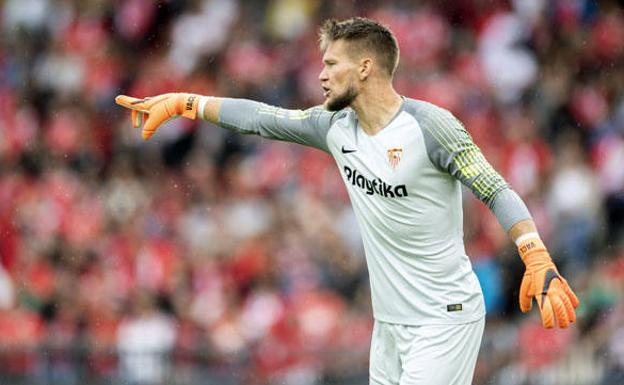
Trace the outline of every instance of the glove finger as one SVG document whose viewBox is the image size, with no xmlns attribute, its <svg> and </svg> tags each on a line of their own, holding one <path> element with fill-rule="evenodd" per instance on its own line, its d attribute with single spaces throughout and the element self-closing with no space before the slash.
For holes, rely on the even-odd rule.
<svg viewBox="0 0 624 385">
<path fill-rule="evenodd" d="M 132 110 L 132 124 L 133 128 L 138 128 L 142 126 L 144 119 L 146 114 L 142 112 L 134 110 Z"/>
<path fill-rule="evenodd" d="M 573 304 L 571 303 L 570 299 L 567 294 L 563 290 L 563 295 L 560 297 L 563 303 L 567 313 L 569 321 L 571 322 L 575 322 L 576 320 L 576 316 Z"/>
<path fill-rule="evenodd" d="M 546 328 L 554 328 L 554 314 L 549 297 L 545 296 L 542 303 L 538 302 L 542 319 L 543 326 Z"/>
<path fill-rule="evenodd" d="M 158 126 L 158 125 L 154 123 L 154 119 L 148 119 L 145 125 L 142 130 L 142 137 L 144 140 L 148 140 L 152 137 L 156 130 Z"/>
<path fill-rule="evenodd" d="M 166 112 L 164 108 L 164 104 L 158 104 L 152 108 L 151 112 L 146 119 L 144 127 L 142 131 L 142 136 L 144 140 L 149 140 L 156 131 L 170 116 Z"/>
<path fill-rule="evenodd" d="M 132 110 L 136 110 L 144 112 L 148 112 L 148 107 L 145 105 L 146 99 L 140 99 L 124 95 L 119 95 L 115 98 L 115 102 L 119 105 Z"/>
<path fill-rule="evenodd" d="M 579 306 L 580 302 L 578 298 L 572 290 L 566 280 L 564 278 L 562 285 L 565 293 L 569 299 L 573 307 L 576 308 Z"/>
<path fill-rule="evenodd" d="M 530 293 L 530 289 L 532 280 L 532 275 L 525 274 L 522 280 L 519 294 L 519 298 L 520 308 L 523 313 L 530 311 L 532 307 L 532 297 Z"/>
<path fill-rule="evenodd" d="M 564 305 L 560 297 L 564 295 L 563 291 L 557 290 L 550 289 L 548 296 L 559 328 L 567 328 L 569 324 L 568 316 Z"/>
</svg>

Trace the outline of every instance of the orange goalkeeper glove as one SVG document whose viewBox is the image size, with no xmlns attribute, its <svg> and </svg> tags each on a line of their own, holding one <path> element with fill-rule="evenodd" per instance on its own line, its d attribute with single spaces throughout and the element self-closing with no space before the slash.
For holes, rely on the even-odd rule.
<svg viewBox="0 0 624 385">
<path fill-rule="evenodd" d="M 181 116 L 192 119 L 196 119 L 199 105 L 200 95 L 184 93 L 169 93 L 141 99 L 135 98 L 123 95 L 120 95 L 115 98 L 115 103 L 132 110 L 132 124 L 134 128 L 139 128 L 145 123 L 142 132 L 142 137 L 146 140 L 150 138 L 161 125 L 176 117 Z"/>
<path fill-rule="evenodd" d="M 531 238 L 521 242 L 518 246 L 519 253 L 526 266 L 526 270 L 522 280 L 520 291 L 520 307 L 522 312 L 528 312 L 532 307 L 532 301 L 534 297 L 539 307 L 544 328 L 553 328 L 556 320 L 559 328 L 565 328 L 572 322 L 576 320 L 575 308 L 579 305 L 579 301 L 567 282 L 558 272 L 542 241 L 538 238 Z"/>
</svg>

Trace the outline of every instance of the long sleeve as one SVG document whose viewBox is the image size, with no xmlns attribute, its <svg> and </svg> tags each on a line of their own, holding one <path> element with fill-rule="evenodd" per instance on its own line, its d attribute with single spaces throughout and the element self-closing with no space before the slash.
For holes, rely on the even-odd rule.
<svg viewBox="0 0 624 385">
<path fill-rule="evenodd" d="M 285 109 L 250 100 L 242 99 L 224 98 L 219 112 L 219 126 L 246 134 L 255 134 L 267 138 L 296 143 L 317 148 L 329 153 L 326 141 L 326 136 L 332 122 L 341 112 L 330 113 L 321 107 L 315 107 L 305 110 L 293 110 Z"/>
<path fill-rule="evenodd" d="M 417 109 L 417 117 L 421 126 L 430 160 L 440 170 L 448 173 L 459 180 L 473 192 L 475 196 L 487 205 L 493 212 L 505 230 L 509 230 L 514 224 L 522 220 L 532 218 L 523 201 L 510 187 L 500 174 L 490 165 L 461 122 L 448 111 L 428 103 L 422 102 Z"/>
</svg>

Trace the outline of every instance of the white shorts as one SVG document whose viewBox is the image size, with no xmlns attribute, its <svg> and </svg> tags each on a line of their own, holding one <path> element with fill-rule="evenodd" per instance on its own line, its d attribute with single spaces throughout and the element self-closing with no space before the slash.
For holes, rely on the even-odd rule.
<svg viewBox="0 0 624 385">
<path fill-rule="evenodd" d="M 372 338 L 370 356 L 370 385 L 471 385 L 485 323 L 485 318 L 474 322 L 455 325 L 434 325 L 412 326 L 385 323 L 375 320 Z"/>
</svg>

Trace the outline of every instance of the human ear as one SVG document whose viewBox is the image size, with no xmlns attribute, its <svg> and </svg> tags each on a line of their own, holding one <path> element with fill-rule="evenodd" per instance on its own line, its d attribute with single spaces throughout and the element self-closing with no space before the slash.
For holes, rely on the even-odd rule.
<svg viewBox="0 0 624 385">
<path fill-rule="evenodd" d="M 371 59 L 369 58 L 364 58 L 360 60 L 359 71 L 359 76 L 360 80 L 366 80 L 370 74 L 372 69 L 373 64 Z"/>
</svg>

